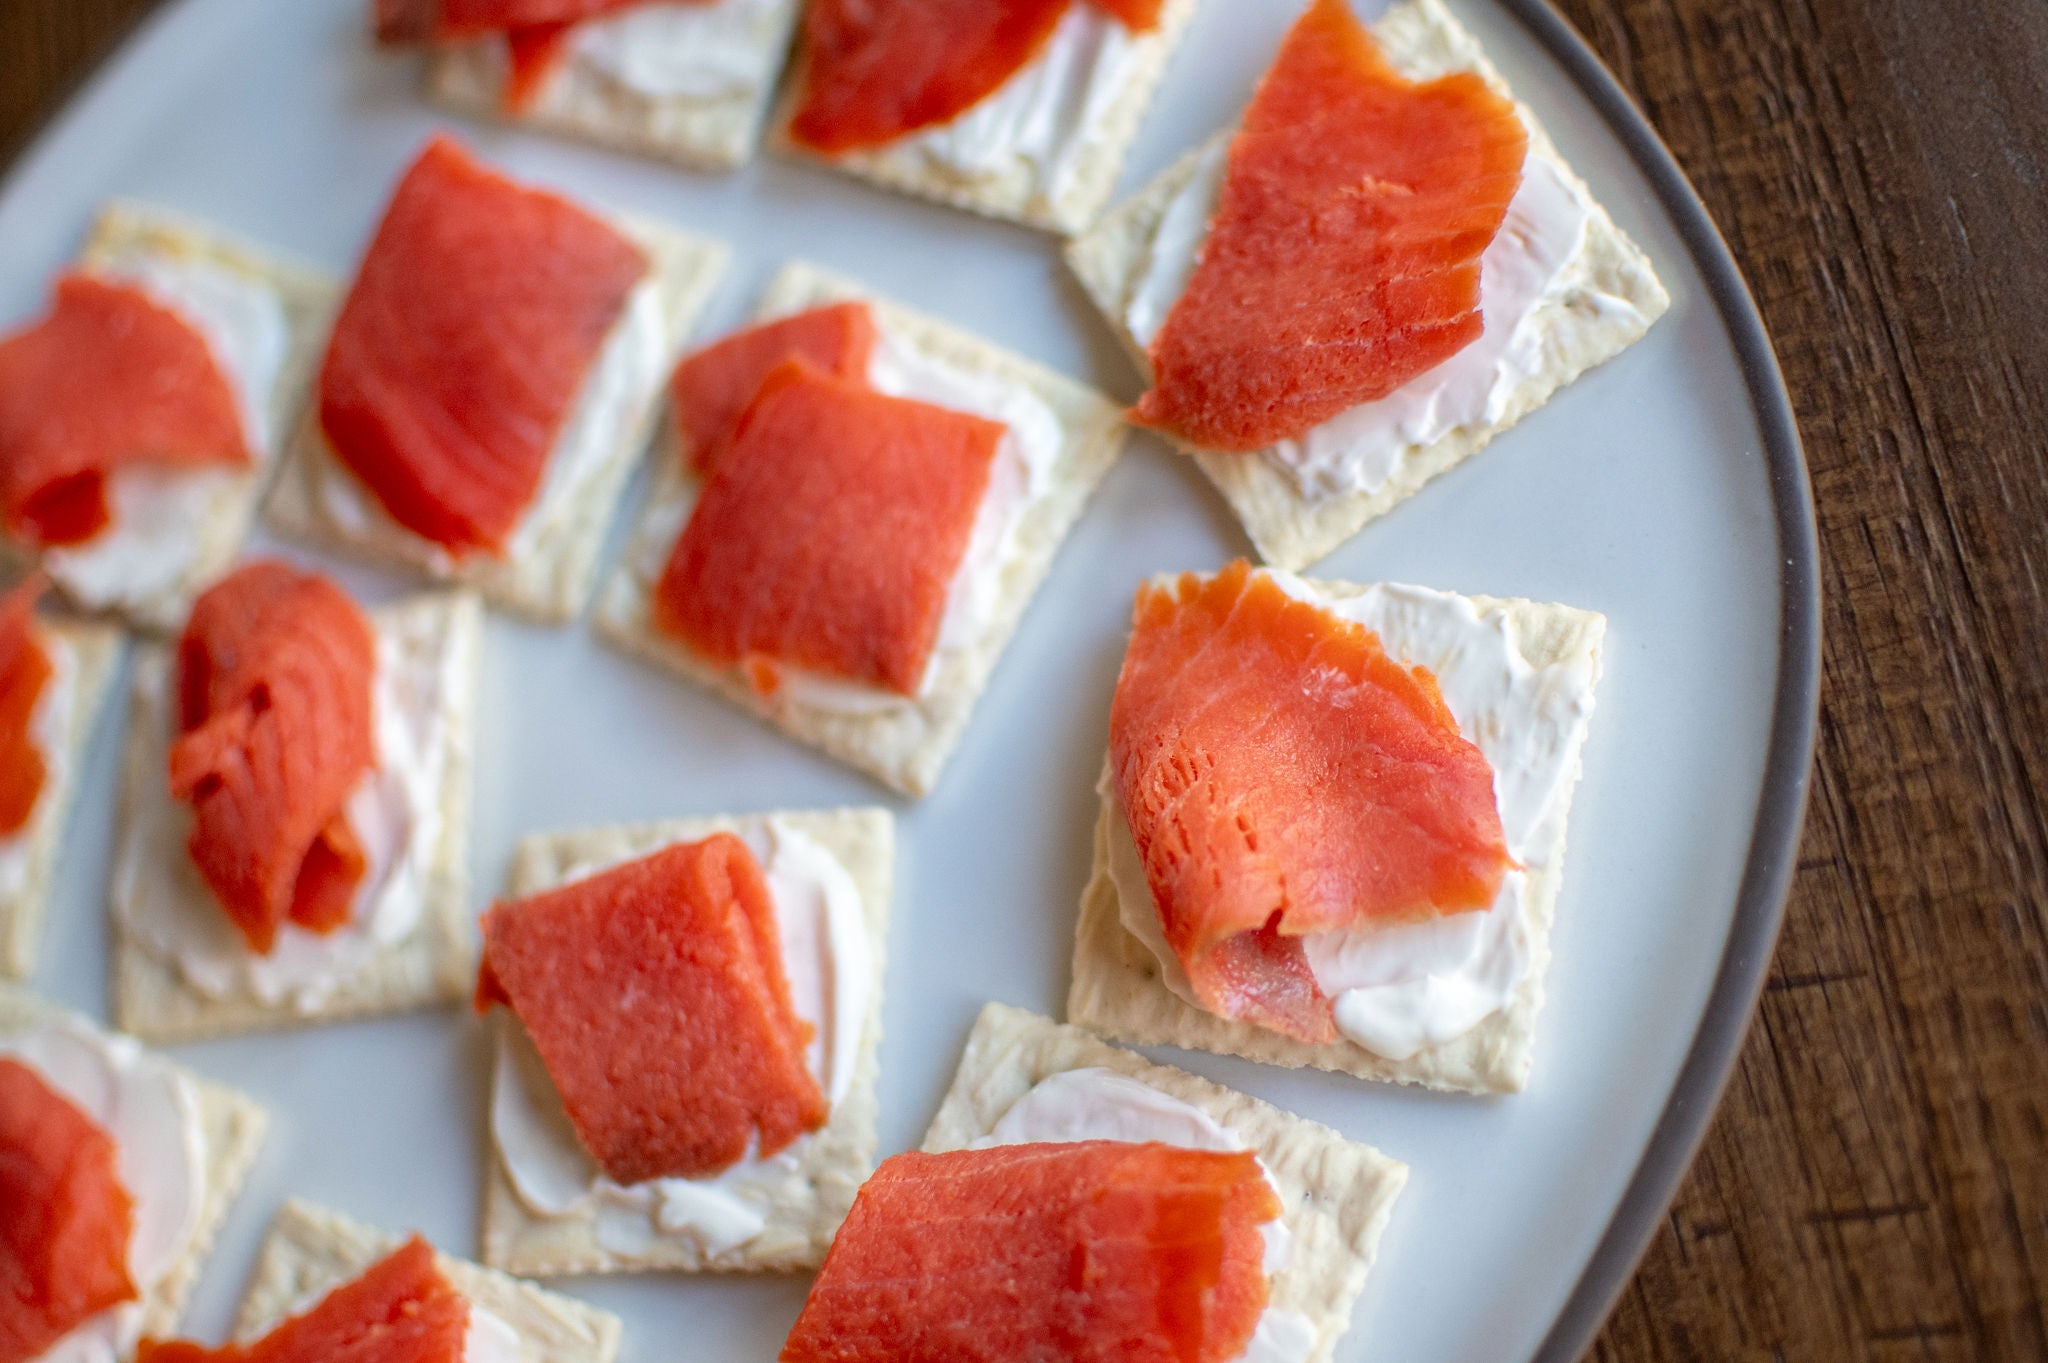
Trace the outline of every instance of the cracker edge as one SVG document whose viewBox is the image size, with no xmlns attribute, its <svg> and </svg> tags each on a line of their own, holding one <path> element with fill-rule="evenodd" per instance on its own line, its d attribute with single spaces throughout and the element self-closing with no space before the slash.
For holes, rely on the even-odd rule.
<svg viewBox="0 0 2048 1363">
<path fill-rule="evenodd" d="M 1287 1267 L 1272 1280 L 1272 1304 L 1305 1313 L 1316 1324 L 1317 1342 L 1308 1363 L 1327 1363 L 1351 1324 L 1352 1311 L 1374 1261 L 1394 1203 L 1407 1180 L 1408 1166 L 1333 1130 L 1253 1098 L 1109 1044 L 1082 1030 L 1001 1003 L 986 1004 L 967 1039 L 955 1076 L 921 1146 L 934 1153 L 962 1148 L 988 1134 L 1014 1103 L 1045 1077 L 1081 1067 L 1109 1068 L 1199 1108 L 1256 1149 L 1280 1191 L 1292 1240 Z"/>
<path fill-rule="evenodd" d="M 711 665 L 656 629 L 651 618 L 653 583 L 641 579 L 636 566 L 643 559 L 665 558 L 670 544 L 653 542 L 662 511 L 683 494 L 686 481 L 679 441 L 666 442 L 654 486 L 595 612 L 594 627 L 602 639 L 700 686 L 805 743 L 913 799 L 928 794 L 964 733 L 983 691 L 1063 543 L 1104 476 L 1122 452 L 1128 433 L 1119 407 L 1097 391 L 957 328 L 874 295 L 853 282 L 801 262 L 787 264 L 771 282 L 753 316 L 759 321 L 833 301 L 864 299 L 874 307 L 885 329 L 916 349 L 962 368 L 1019 385 L 1044 402 L 1060 420 L 1064 441 L 1048 490 L 1028 504 L 1000 570 L 1002 581 L 989 622 L 976 646 L 960 651 L 921 700 L 871 715 L 848 715 L 756 695 L 739 669 Z"/>
<path fill-rule="evenodd" d="M 1552 368 L 1519 384 L 1499 420 L 1457 428 L 1428 446 L 1409 448 L 1391 480 L 1373 493 L 1346 493 L 1317 498 L 1304 497 L 1284 470 L 1267 456 L 1207 452 L 1160 435 L 1195 459 L 1238 517 L 1264 561 L 1295 572 L 1328 555 L 1378 517 L 1478 451 L 1577 378 L 1635 344 L 1671 302 L 1645 254 L 1629 239 L 1559 153 L 1532 110 L 1518 102 L 1515 107 L 1530 132 L 1530 154 L 1544 159 L 1592 206 L 1582 253 L 1601 292 L 1629 301 L 1642 324 L 1582 321 L 1568 302 L 1545 309 L 1553 335 L 1575 335 L 1579 340 Z M 1149 356 L 1123 323 L 1125 308 L 1164 210 L 1192 177 L 1200 156 L 1228 132 L 1189 151 L 1130 199 L 1108 211 L 1091 231 L 1068 245 L 1067 264 L 1149 382 Z M 1438 0 L 1412 0 L 1391 10 L 1372 26 L 1396 67 L 1422 77 L 1460 69 L 1476 71 L 1503 98 L 1512 95 L 1473 37 Z"/>
<path fill-rule="evenodd" d="M 779 820 L 816 841 L 844 864 L 859 888 L 874 954 L 875 985 L 851 1086 L 820 1134 L 833 1136 L 835 1146 L 805 1171 L 818 1190 L 819 1203 L 808 1222 L 786 1227 L 780 1245 L 765 1251 L 743 1245 L 719 1255 L 707 1255 L 687 1237 L 659 1238 L 645 1255 L 617 1255 L 598 1244 L 589 1218 L 545 1218 L 530 1214 L 520 1202 L 485 1122 L 482 1259 L 495 1267 L 529 1276 L 656 1271 L 707 1272 L 786 1272 L 817 1268 L 876 1160 L 879 1064 L 888 931 L 894 876 L 894 819 L 885 809 L 858 807 L 669 820 L 657 823 L 528 836 L 518 845 L 509 879 L 511 892 L 520 897 L 560 884 L 563 873 L 580 861 L 623 854 L 638 855 L 660 847 Z M 508 1017 L 496 1020 L 501 1027 L 517 1025 Z"/>
<path fill-rule="evenodd" d="M 1562 885 L 1571 797 L 1583 770 L 1583 754 L 1565 782 L 1566 813 L 1542 872 L 1531 876 L 1524 912 L 1533 951 L 1530 967 L 1508 1006 L 1455 1039 L 1396 1062 L 1345 1039 L 1317 1046 L 1251 1024 L 1219 1017 L 1187 1003 L 1166 986 L 1150 949 L 1122 928 L 1119 897 L 1107 864 L 1111 820 L 1119 816 L 1112 796 L 1102 796 L 1095 830 L 1093 868 L 1081 901 L 1067 1009 L 1071 1021 L 1133 1044 L 1167 1044 L 1292 1068 L 1314 1067 L 1377 1081 L 1416 1085 L 1437 1090 L 1486 1094 L 1519 1092 L 1525 1087 L 1531 1064 L 1536 1018 L 1542 1006 L 1557 899 Z M 1591 653 L 1597 697 L 1606 627 L 1605 616 L 1573 607 L 1482 596 L 1463 597 L 1482 612 L 1505 610 L 1523 656 L 1534 666 L 1551 666 Z M 1312 580 L 1316 590 L 1340 598 L 1364 592 L 1364 585 Z"/>
<path fill-rule="evenodd" d="M 631 474 L 640 461 L 663 409 L 667 375 L 732 258 L 728 244 L 689 234 L 642 217 L 608 213 L 607 220 L 649 253 L 667 327 L 662 382 L 644 396 L 639 414 L 622 427 L 621 437 L 602 465 L 569 502 L 544 537 L 514 560 L 477 555 L 452 563 L 442 548 L 397 524 L 343 468 L 319 427 L 317 404 L 309 403 L 291 440 L 264 515 L 279 534 L 380 565 L 402 569 L 436 582 L 469 585 L 493 605 L 539 624 L 562 624 L 576 618 L 592 592 L 606 535 Z M 336 524 L 320 507 L 317 486 L 330 478 L 349 493 L 368 528 L 360 531 Z"/>
<path fill-rule="evenodd" d="M 787 131 L 804 89 L 803 58 L 799 55 L 769 138 L 770 150 L 793 161 L 830 168 L 880 187 L 1066 237 L 1085 230 L 1097 219 L 1110 198 L 1126 158 L 1198 5 L 1198 0 L 1166 0 L 1158 30 L 1134 39 L 1133 73 L 1094 129 L 1098 136 L 1083 147 L 1066 193 L 1053 199 L 1043 192 L 1036 169 L 985 178 L 956 173 L 927 159 L 919 148 L 904 143 L 832 157 L 804 148 L 792 140 Z"/>
<path fill-rule="evenodd" d="M 175 1331 L 192 1287 L 210 1255 L 218 1231 L 238 1199 L 268 1130 L 269 1116 L 261 1106 L 241 1093 L 203 1078 L 153 1051 L 147 1052 L 191 1084 L 196 1096 L 205 1145 L 206 1191 L 189 1246 L 146 1298 L 141 1327 L 145 1336 L 167 1337 Z M 44 1001 L 20 989 L 0 983 L 0 1031 L 23 1029 L 65 1018 L 106 1036 L 107 1030 L 85 1016 Z"/>
<path fill-rule="evenodd" d="M 287 1002 L 272 1005 L 246 994 L 216 1000 L 186 983 L 173 964 L 163 962 L 133 939 L 123 922 L 118 871 L 109 888 L 111 988 L 115 1018 L 125 1030 L 149 1040 L 175 1043 L 243 1033 L 326 1025 L 344 1020 L 406 1012 L 461 1000 L 471 987 L 474 962 L 473 932 L 468 904 L 468 849 L 476 739 L 475 720 L 482 661 L 482 606 L 473 592 L 445 590 L 420 594 L 370 611 L 373 619 L 402 612 L 445 611 L 448 633 L 458 641 L 452 689 L 443 704 L 451 738 L 439 794 L 443 831 L 430 868 L 428 899 L 414 933 L 380 953 L 373 965 L 314 1008 L 301 1010 Z M 162 797 L 162 770 L 150 760 L 158 746 L 146 733 L 148 710 L 141 692 L 144 675 L 163 650 L 150 648 L 139 656 L 131 696 L 132 719 L 124 765 L 115 863 L 145 801 Z"/>
<path fill-rule="evenodd" d="M 23 980 L 33 973 L 47 916 L 55 869 L 73 812 L 82 794 L 81 768 L 117 669 L 125 636 L 113 625 L 36 617 L 40 627 L 63 640 L 71 648 L 75 666 L 69 682 L 72 692 L 70 723 L 64 737 L 66 757 L 55 778 L 39 798 L 27 826 L 15 835 L 28 838 L 26 879 L 21 893 L 0 900 L 0 980 Z"/>
</svg>

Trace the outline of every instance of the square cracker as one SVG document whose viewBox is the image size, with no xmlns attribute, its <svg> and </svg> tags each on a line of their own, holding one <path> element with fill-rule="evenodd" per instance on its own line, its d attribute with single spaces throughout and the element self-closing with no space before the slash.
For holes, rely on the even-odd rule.
<svg viewBox="0 0 2048 1363">
<path fill-rule="evenodd" d="M 77 262 L 88 273 L 108 272 L 139 257 L 204 263 L 273 289 L 282 305 L 291 343 L 267 403 L 272 446 L 255 450 L 257 468 L 222 478 L 190 532 L 194 557 L 175 579 L 158 589 L 121 591 L 102 601 L 76 591 L 60 560 L 49 565 L 53 583 L 79 609 L 116 614 L 138 628 L 165 633 L 181 625 L 194 598 L 229 565 L 241 548 L 283 443 L 305 401 L 320 342 L 336 303 L 337 288 L 327 277 L 286 262 L 219 230 L 155 206 L 117 201 L 104 208 L 94 222 Z M 9 542 L 6 556 L 24 562 L 38 557 L 29 547 Z"/>
<path fill-rule="evenodd" d="M 500 36 L 440 47 L 428 59 L 427 87 L 430 97 L 447 108 L 584 139 L 592 143 L 656 157 L 692 169 L 716 172 L 736 169 L 751 159 L 759 141 L 801 6 L 799 0 L 771 0 L 761 5 L 750 38 L 758 43 L 766 61 L 760 86 L 712 97 L 651 95 L 628 87 L 605 73 L 570 59 L 546 80 L 529 109 L 507 114 L 500 103 L 510 68 L 506 45 Z"/>
<path fill-rule="evenodd" d="M 1507 1006 L 1457 1038 L 1399 1061 L 1386 1059 L 1345 1038 L 1323 1044 L 1306 1043 L 1245 1022 L 1223 1018 L 1188 1003 L 1166 985 L 1153 952 L 1122 925 L 1120 898 L 1108 864 L 1112 822 L 1123 814 L 1105 778 L 1094 842 L 1094 866 L 1081 902 L 1068 1004 L 1070 1020 L 1133 1044 L 1168 1044 L 1288 1067 L 1314 1067 L 1369 1079 L 1473 1093 L 1518 1092 L 1526 1085 L 1564 862 L 1567 818 L 1558 818 L 1555 838 L 1538 868 L 1529 874 L 1523 912 L 1530 943 L 1530 967 Z M 1606 621 L 1601 614 L 1564 606 L 1477 596 L 1466 598 L 1483 616 L 1500 613 L 1524 658 L 1536 668 L 1579 662 L 1590 665 L 1597 682 Z M 1342 599 L 1367 590 L 1352 584 L 1315 580 L 1310 584 L 1329 598 Z M 1583 768 L 1576 764 L 1565 780 L 1566 804 Z"/>
<path fill-rule="evenodd" d="M 805 1138 L 802 1195 L 767 1209 L 767 1228 L 743 1245 L 711 1255 L 690 1235 L 656 1235 L 643 1254 L 622 1254 L 600 1244 L 593 1216 L 543 1217 L 528 1210 L 513 1187 L 494 1141 L 486 1161 L 481 1258 L 495 1267 L 529 1276 L 647 1271 L 720 1272 L 797 1271 L 818 1267 L 856 1192 L 873 1168 L 877 1149 L 877 1092 L 887 934 L 893 888 L 894 828 L 890 813 L 873 807 L 679 819 L 647 825 L 529 836 L 519 844 L 510 878 L 510 894 L 520 898 L 559 886 L 578 868 L 616 864 L 679 842 L 700 840 L 720 831 L 744 835 L 775 820 L 810 838 L 844 864 L 859 892 L 872 947 L 875 984 L 850 1087 L 820 1130 Z M 500 1045 L 524 1040 L 512 1018 L 500 1018 Z"/>
<path fill-rule="evenodd" d="M 992 1003 L 984 1008 L 969 1038 L 954 1079 L 921 1147 L 934 1153 L 964 1148 L 990 1133 L 1007 1111 L 1035 1085 L 1052 1075 L 1080 1068 L 1107 1068 L 1200 1109 L 1256 1151 L 1279 1191 L 1291 1240 L 1288 1261 L 1271 1282 L 1271 1305 L 1304 1314 L 1316 1328 L 1316 1345 L 1304 1363 L 1327 1363 L 1351 1323 L 1352 1308 L 1364 1285 L 1394 1203 L 1408 1176 L 1407 1166 L 1326 1127 L 1237 1092 L 1106 1043 L 1078 1027 L 1063 1025 L 1015 1007 Z"/>
<path fill-rule="evenodd" d="M 162 1060 L 190 1083 L 195 1094 L 202 1135 L 205 1188 L 195 1220 L 192 1239 L 184 1254 L 145 1297 L 141 1328 L 144 1336 L 167 1337 L 175 1333 L 191 1290 L 210 1253 L 214 1239 L 241 1190 L 266 1134 L 269 1116 L 250 1098 Z M 43 1001 L 19 989 L 0 984 L 0 1035 L 66 1019 L 97 1031 L 104 1031 L 87 1018 Z"/>
<path fill-rule="evenodd" d="M 947 364 L 1024 388 L 1047 405 L 1062 426 L 1062 447 L 1048 487 L 1028 503 L 1007 544 L 992 612 L 975 644 L 942 658 L 925 696 L 864 715 L 835 712 L 753 692 L 740 669 L 712 664 L 654 628 L 651 611 L 654 587 L 696 495 L 696 480 L 688 474 L 678 439 L 664 444 L 647 507 L 596 610 L 595 627 L 607 640 L 706 688 L 897 791 L 915 797 L 928 793 L 969 722 L 975 704 L 1066 534 L 1123 448 L 1126 432 L 1119 408 L 1100 393 L 962 331 L 866 293 L 861 287 L 803 263 L 793 263 L 774 278 L 755 313 L 763 321 L 840 300 L 867 298 L 882 330 L 903 344 Z"/>
<path fill-rule="evenodd" d="M 1127 154 L 1175 50 L 1195 12 L 1197 0 L 1166 0 L 1157 30 L 1131 38 L 1131 65 L 1121 88 L 1083 132 L 1087 133 L 1062 184 L 1047 185 L 1041 168 L 1019 160 L 994 174 L 971 174 L 945 164 L 921 148 L 922 130 L 889 146 L 828 157 L 795 144 L 787 129 L 801 97 L 803 57 L 799 58 L 770 143 L 777 152 L 832 168 L 896 191 L 1066 236 L 1088 229 L 1108 202 Z"/>
<path fill-rule="evenodd" d="M 1369 523 L 1472 454 L 1581 374 L 1627 349 L 1668 308 L 1669 298 L 1642 252 L 1615 224 L 1561 157 L 1527 105 L 1515 105 L 1530 134 L 1529 156 L 1546 161 L 1589 207 L 1589 221 L 1577 260 L 1588 285 L 1546 305 L 1537 315 L 1546 332 L 1544 367 L 1515 386 L 1497 419 L 1458 427 L 1427 446 L 1408 447 L 1392 477 L 1375 491 L 1311 492 L 1270 452 L 1243 454 L 1208 452 L 1184 445 L 1235 511 L 1265 562 L 1296 571 L 1330 553 Z M 1191 179 L 1211 143 L 1187 154 L 1067 248 L 1067 262 L 1150 380 L 1149 357 L 1125 324 L 1126 309 L 1144 273 L 1162 216 Z M 1426 79 L 1462 70 L 1476 71 L 1504 98 L 1510 93 L 1473 38 L 1438 0 L 1411 0 L 1388 11 L 1372 28 L 1390 62 L 1409 78 Z M 1627 310 L 1599 305 L 1602 296 L 1629 303 Z"/>
<path fill-rule="evenodd" d="M 32 972 L 48 907 L 54 869 L 70 810 L 79 795 L 81 763 L 119 660 L 123 635 L 110 625 L 37 618 L 47 641 L 69 652 L 69 666 L 60 668 L 52 684 L 63 689 L 67 709 L 62 752 L 25 826 L 12 837 L 22 843 L 26 863 L 20 881 L 11 891 L 0 891 L 0 978 L 24 979 Z"/>
<path fill-rule="evenodd" d="M 338 460 L 320 427 L 316 404 L 309 404 L 266 510 L 271 525 L 282 533 L 366 559 L 469 585 L 497 606 L 541 623 L 563 623 L 575 617 L 589 596 L 611 514 L 649 438 L 673 360 L 730 259 L 730 248 L 643 219 L 614 216 L 610 221 L 647 253 L 665 327 L 660 381 L 636 398 L 632 419 L 619 423 L 617 439 L 594 469 L 537 524 L 531 523 L 532 507 L 516 533 L 533 537 L 507 558 L 478 554 L 455 560 L 442 547 L 398 524 Z"/>
<path fill-rule="evenodd" d="M 273 1221 L 234 1325 L 234 1337 L 245 1344 L 263 1335 L 292 1313 L 306 1309 L 308 1301 L 354 1279 L 399 1246 L 402 1238 L 374 1230 L 338 1214 L 295 1199 L 288 1201 Z M 623 1334 L 620 1319 L 608 1312 L 464 1260 L 438 1253 L 436 1267 L 463 1296 L 509 1325 L 521 1337 L 523 1363 L 613 1363 Z"/>
<path fill-rule="evenodd" d="M 368 611 L 379 632 L 404 627 L 410 635 L 446 641 L 438 701 L 449 738 L 437 794 L 442 828 L 426 864 L 427 886 L 419 920 L 403 939 L 381 947 L 366 968 L 338 984 L 315 1005 L 301 1009 L 288 998 L 270 1003 L 246 986 L 218 997 L 202 990 L 142 941 L 129 923 L 122 863 L 152 807 L 166 803 L 168 652 L 160 647 L 141 650 L 134 679 L 131 730 L 123 780 L 121 830 L 111 894 L 113 1004 L 121 1026 L 145 1038 L 172 1042 L 394 1013 L 463 999 L 473 984 L 474 954 L 472 918 L 466 901 L 475 708 L 482 646 L 482 608 L 467 591 L 426 594 Z M 212 908 L 210 893 L 187 860 L 165 871 Z"/>
</svg>

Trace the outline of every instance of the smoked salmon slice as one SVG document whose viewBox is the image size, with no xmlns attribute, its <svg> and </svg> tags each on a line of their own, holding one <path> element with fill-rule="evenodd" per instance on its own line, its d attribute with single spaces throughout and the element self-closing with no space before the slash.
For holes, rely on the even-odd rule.
<svg viewBox="0 0 2048 1363">
<path fill-rule="evenodd" d="M 71 272 L 58 278 L 52 312 L 30 328 L 0 341 L 0 521 L 11 536 L 36 546 L 81 544 L 98 536 L 111 523 L 106 477 L 126 466 L 197 467 L 211 465 L 248 466 L 253 462 L 235 392 L 203 336 L 185 319 L 133 287 Z"/>
<path fill-rule="evenodd" d="M 655 588 L 654 624 L 715 662 L 773 675 L 773 665 L 783 664 L 912 696 L 918 693 L 1006 426 L 967 413 L 881 393 L 794 359 L 764 379 L 717 462 Z"/>
<path fill-rule="evenodd" d="M 41 750 L 32 728 L 37 706 L 53 675 L 53 664 L 36 628 L 34 606 L 46 583 L 39 575 L 27 579 L 0 598 L 0 838 L 16 834 L 27 824 L 48 777 L 48 755 Z"/>
<path fill-rule="evenodd" d="M 283 1321 L 254 1343 L 209 1349 L 193 1343 L 142 1341 L 136 1363 L 465 1363 L 471 1304 L 438 1269 L 432 1248 L 417 1235 L 357 1278 L 330 1291 L 312 1307 Z"/>
<path fill-rule="evenodd" d="M 805 15 L 801 99 L 788 128 L 794 142 L 829 156 L 888 144 L 923 128 L 949 123 L 999 89 L 1043 50 L 1074 0 L 811 0 Z M 1136 31 L 1157 27 L 1161 0 L 1087 0 Z"/>
<path fill-rule="evenodd" d="M 1280 1216 L 1280 1204 L 1253 1153 L 1202 1151 L 1168 1145 L 1091 1141 L 1001 1146 L 942 1154 L 904 1153 L 884 1161 L 858 1193 L 780 1356 L 782 1363 L 1000 1363 L 1055 1359 L 1065 1363 L 1224 1363 L 1242 1356 L 1268 1300 L 1262 1225 Z"/>
<path fill-rule="evenodd" d="M 346 818 L 346 802 L 375 764 L 372 687 L 376 664 L 373 628 L 357 604 L 329 580 L 276 562 L 254 561 L 200 595 L 177 646 L 178 732 L 168 755 L 172 797 L 190 803 L 195 821 L 187 844 L 195 865 L 253 951 L 267 954 L 286 920 L 320 933 L 345 924 L 367 859 Z"/>
<path fill-rule="evenodd" d="M 855 301 L 826 305 L 744 329 L 693 353 L 679 364 L 671 382 L 671 403 L 691 468 L 700 475 L 707 473 L 741 416 L 770 372 L 785 361 L 802 358 L 824 372 L 855 382 L 865 379 L 878 334 L 870 308 L 865 302 Z"/>
<path fill-rule="evenodd" d="M 341 312 L 319 377 L 319 422 L 334 452 L 398 523 L 455 554 L 499 553 L 536 497 L 557 440 L 632 290 L 649 270 L 644 253 L 604 221 L 559 196 L 524 187 L 480 165 L 449 138 L 433 140 L 402 179 Z"/>
<path fill-rule="evenodd" d="M 784 972 L 775 909 L 764 875 L 745 843 L 728 833 L 678 845 L 523 900 L 498 903 L 485 917 L 477 1007 L 506 1003 L 519 1018 L 554 1082 L 579 1140 L 605 1173 L 623 1186 L 661 1177 L 703 1177 L 732 1166 L 751 1152 L 770 1157 L 825 1122 L 828 1104 L 804 1056 L 813 1028 L 795 1015 Z"/>
<path fill-rule="evenodd" d="M 133 1199 L 118 1175 L 118 1146 L 112 1137 L 25 1063 L 0 1056 L 0 1363 L 22 1363 L 40 1357 L 52 1344 L 93 1315 L 139 1295 L 129 1275 L 127 1254 L 134 1223 Z"/>
<path fill-rule="evenodd" d="M 1459 351 L 1481 334 L 1480 263 L 1518 187 L 1528 136 L 1512 104 L 1471 71 L 1413 83 L 1390 67 L 1346 0 L 1316 0 L 1286 38 L 1231 144 L 1221 198 L 1188 286 L 1151 344 L 1153 385 L 1134 410 L 1134 420 L 1204 450 L 1251 451 L 1302 435 L 1333 416 L 1386 395 Z"/>
<path fill-rule="evenodd" d="M 1270 577 L 1239 561 L 1205 581 L 1192 574 L 1138 591 L 1132 634 L 1111 706 L 1110 770 L 1167 939 L 1204 1008 L 1317 1043 L 1336 1036 L 1331 1004 L 1316 986 L 1299 941 L 1306 934 L 1484 909 L 1492 903 L 1510 866 L 1489 763 L 1461 733 L 1429 672 L 1394 662 L 1370 630 L 1289 595 Z"/>
</svg>

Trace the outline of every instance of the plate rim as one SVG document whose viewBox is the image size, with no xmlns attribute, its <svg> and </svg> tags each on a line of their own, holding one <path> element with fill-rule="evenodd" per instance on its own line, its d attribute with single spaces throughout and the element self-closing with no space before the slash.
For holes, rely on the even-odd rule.
<svg viewBox="0 0 2048 1363">
<path fill-rule="evenodd" d="M 1668 146 L 1604 63 L 1551 0 L 1499 0 L 1500 5 L 1561 68 L 1620 142 L 1682 240 L 1729 335 L 1760 430 L 1780 558 L 1778 675 L 1755 821 L 1727 938 L 1699 1024 L 1642 1154 L 1596 1246 L 1530 1362 L 1573 1363 L 1588 1350 L 1638 1266 L 1689 1170 L 1723 1097 L 1756 1012 L 1787 908 L 1804 825 L 1816 743 L 1821 659 L 1821 601 L 1818 530 L 1808 469 L 1785 381 L 1756 304 L 1725 239 Z"/>
</svg>

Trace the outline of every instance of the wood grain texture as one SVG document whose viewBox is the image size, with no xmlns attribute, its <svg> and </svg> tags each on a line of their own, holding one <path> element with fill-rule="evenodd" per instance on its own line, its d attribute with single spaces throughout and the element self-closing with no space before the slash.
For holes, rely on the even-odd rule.
<svg viewBox="0 0 2048 1363">
<path fill-rule="evenodd" d="M 1560 0 L 1669 141 L 1731 242 L 1774 336 L 1800 418 L 1820 510 L 1828 630 L 1819 767 L 1801 872 L 1759 1020 L 1698 1164 L 1593 1354 L 1600 1362 L 2048 1359 L 2048 741 L 2048 30 L 2048 4 L 2028 0 Z M 0 0 L 0 160 L 19 147 L 74 79 L 153 0 Z"/>
</svg>

